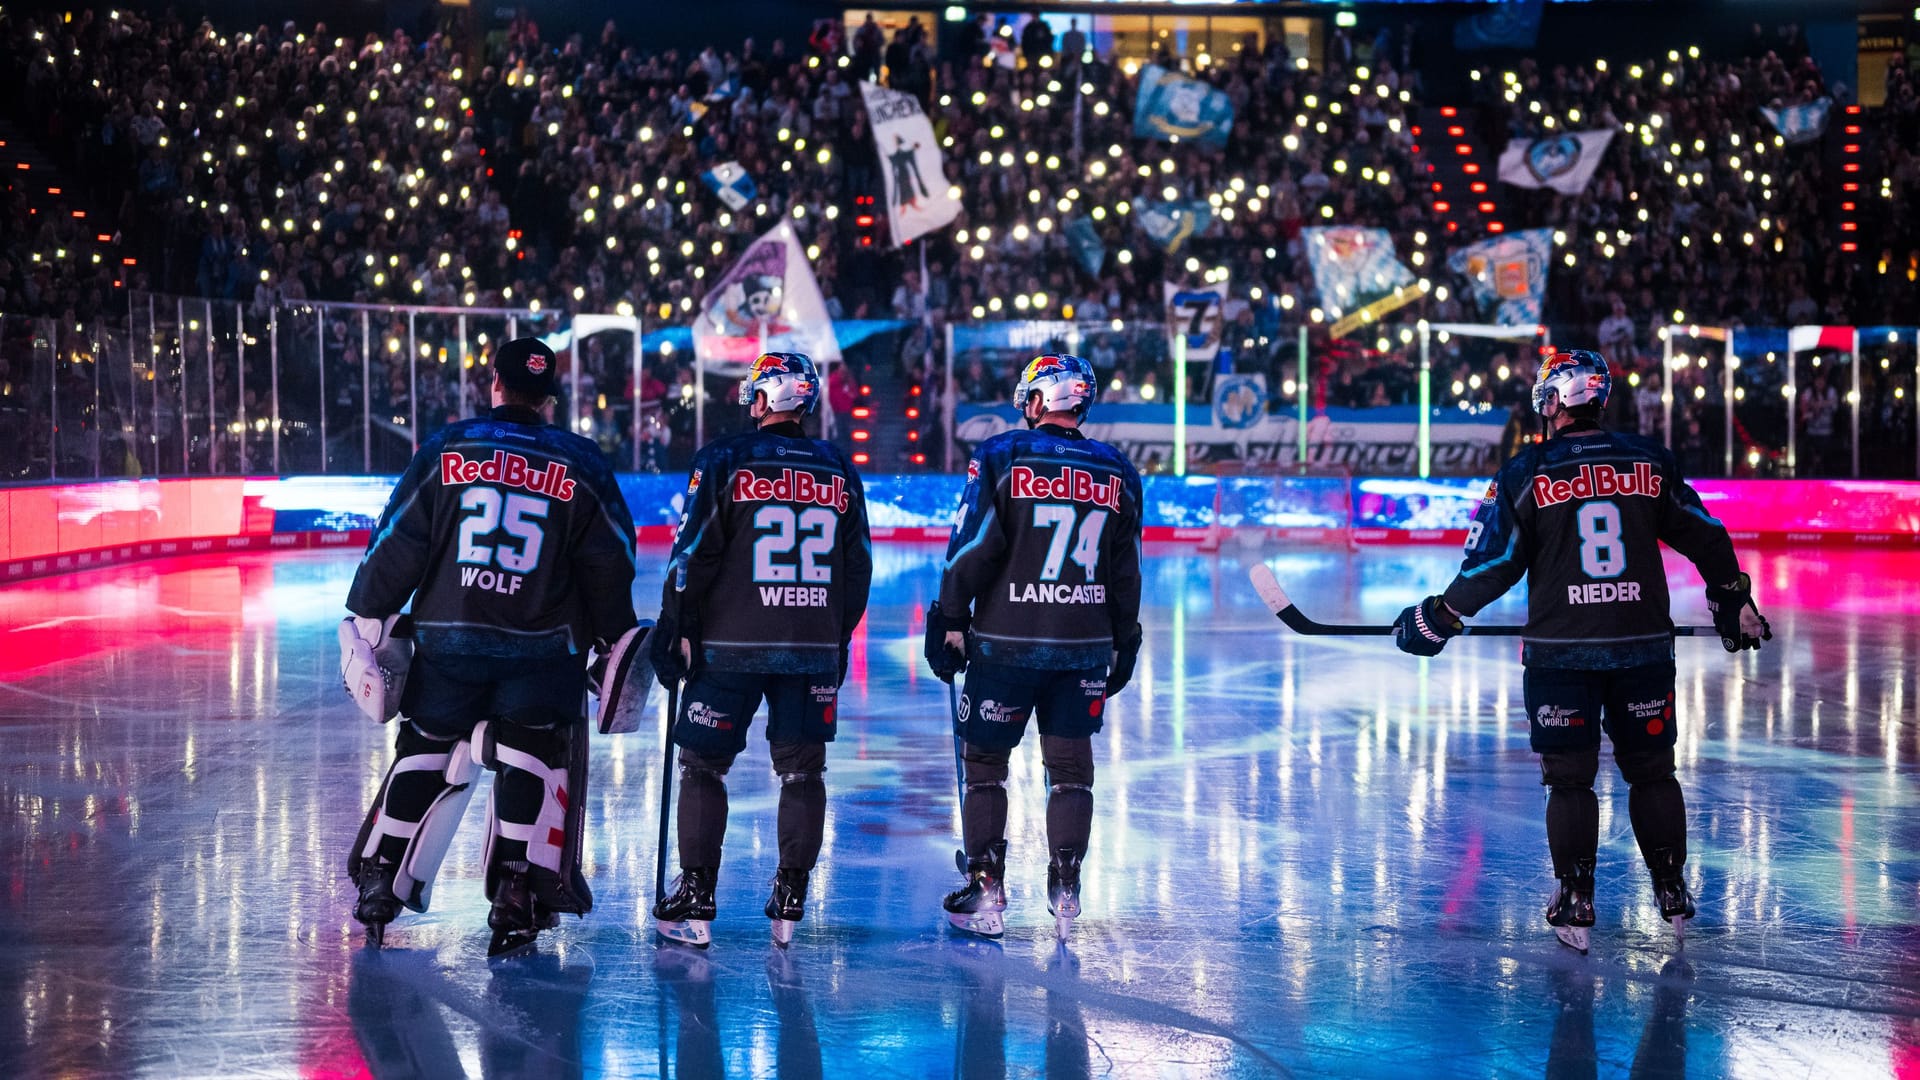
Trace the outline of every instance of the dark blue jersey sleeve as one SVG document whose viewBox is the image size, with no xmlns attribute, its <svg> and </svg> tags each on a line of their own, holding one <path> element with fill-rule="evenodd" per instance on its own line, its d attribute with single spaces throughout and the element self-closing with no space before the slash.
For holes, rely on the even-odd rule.
<svg viewBox="0 0 1920 1080">
<path fill-rule="evenodd" d="M 1124 519 L 1116 522 L 1110 536 L 1112 548 L 1108 556 L 1110 569 L 1107 593 L 1107 602 L 1115 640 L 1125 640 L 1138 622 L 1142 591 L 1141 546 L 1143 507 L 1143 486 L 1138 472 L 1124 455 L 1116 453 L 1113 457 L 1120 467 L 1125 480 Z"/>
<path fill-rule="evenodd" d="M 1000 512 L 998 493 L 1004 464 L 992 447 L 982 447 L 968 464 L 968 475 L 950 540 L 940 586 L 939 602 L 943 615 L 950 620 L 965 621 L 977 596 L 999 576 L 1008 547 Z"/>
<path fill-rule="evenodd" d="M 697 453 L 690 473 L 684 514 L 672 548 L 663 589 L 661 622 L 697 618 L 700 603 L 722 567 L 726 541 L 726 523 L 720 503 L 731 473 L 731 456 L 724 442 L 710 445 Z"/>
<path fill-rule="evenodd" d="M 1532 458 L 1524 452 L 1507 463 L 1497 475 L 1471 522 L 1462 568 L 1442 596 L 1447 605 L 1463 616 L 1472 616 L 1503 595 L 1525 576 L 1532 557 L 1530 529 L 1521 515 L 1521 501 L 1527 497 L 1525 479 L 1532 471 Z"/>
<path fill-rule="evenodd" d="M 841 535 L 844 546 L 844 572 L 846 583 L 843 595 L 841 631 L 843 640 L 850 639 L 864 616 L 868 604 L 873 565 L 869 523 L 862 480 L 851 462 L 841 455 L 841 463 L 845 473 L 851 496 Z"/>
<path fill-rule="evenodd" d="M 1669 451 L 1662 451 L 1662 464 L 1669 480 L 1659 519 L 1659 539 L 1694 564 L 1707 584 L 1717 586 L 1733 584 L 1740 572 L 1737 557 L 1725 526 L 1707 511 L 1698 494 L 1683 478 L 1676 457 Z"/>
<path fill-rule="evenodd" d="M 356 615 L 381 619 L 402 611 L 425 580 L 432 552 L 434 503 L 429 485 L 434 483 L 439 448 L 445 433 L 437 433 L 417 453 L 395 487 L 369 541 L 368 548 L 350 589 L 346 607 Z"/>
<path fill-rule="evenodd" d="M 637 623 L 631 596 L 636 569 L 635 530 L 631 514 L 611 469 L 597 453 L 579 456 L 584 475 L 582 487 L 591 503 L 583 506 L 572 522 L 575 532 L 570 549 L 592 632 L 597 641 L 612 643 Z"/>
</svg>

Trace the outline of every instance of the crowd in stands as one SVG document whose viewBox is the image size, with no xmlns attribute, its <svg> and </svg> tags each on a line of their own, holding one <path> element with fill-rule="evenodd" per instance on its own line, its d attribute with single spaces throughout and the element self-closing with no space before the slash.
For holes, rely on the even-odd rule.
<svg viewBox="0 0 1920 1080">
<path fill-rule="evenodd" d="M 640 48 L 610 22 L 599 34 L 549 40 L 524 16 L 476 51 L 449 35 L 340 37 L 325 26 L 219 27 L 164 14 L 97 10 L 0 18 L 6 110 L 114 219 L 131 266 L 55 258 L 93 226 L 56 213 L 34 215 L 20 185 L 3 198 L 0 311 L 83 321 L 114 311 L 124 287 L 238 301 L 258 310 L 308 300 L 641 312 L 651 326 L 688 324 L 705 287 L 759 234 L 784 216 L 802 235 L 834 315 L 960 323 L 1039 316 L 1131 321 L 1161 318 L 1161 283 L 1225 268 L 1234 296 L 1226 338 L 1245 364 L 1279 349 L 1319 302 L 1299 237 L 1308 224 L 1380 225 L 1435 291 L 1317 371 L 1316 400 L 1360 407 L 1412 400 L 1411 320 L 1481 321 L 1445 256 L 1472 231 L 1449 235 L 1431 204 L 1413 125 L 1425 97 L 1408 35 L 1330 29 L 1324 56 L 1310 64 L 1275 37 L 1185 66 L 1229 95 L 1237 118 L 1224 152 L 1132 138 L 1137 62 L 1098 55 L 1079 27 L 978 17 L 957 47 L 937 50 L 924 27 L 820 26 L 806 43 L 753 40 L 693 54 Z M 1887 104 L 1869 135 L 1878 225 L 1857 254 L 1840 252 L 1830 162 L 1820 143 L 1784 144 L 1759 109 L 1852 92 L 1825 82 L 1795 30 L 1756 30 L 1753 42 L 1652 55 L 1495 65 L 1475 73 L 1479 135 L 1495 153 L 1509 139 L 1602 126 L 1618 131 L 1592 184 L 1579 196 L 1503 188 L 1505 226 L 1558 229 L 1545 316 L 1557 342 L 1600 346 L 1636 391 L 1659 384 L 1660 330 L 1675 324 L 1911 323 L 1920 304 L 1920 94 L 1907 64 L 1889 70 Z M 924 100 L 966 211 L 928 246 L 928 280 L 907 260 L 861 247 L 852 199 L 883 190 L 857 80 L 874 77 Z M 1440 401 L 1501 408 L 1523 401 L 1534 358 L 1526 345 L 1500 352 L 1442 349 Z M 1126 211 L 1134 197 L 1212 200 L 1214 227 L 1170 258 L 1144 239 Z M 749 206 L 729 211 L 701 182 L 703 171 L 736 159 L 759 188 Z M 1163 354 L 1114 355 L 1115 385 L 1132 400 L 1170 375 Z M 1108 251 L 1098 276 L 1080 269 L 1062 234 L 1067 219 L 1091 217 Z M 1871 384 L 1865 414 L 1912 426 L 1890 375 Z M 1004 373 L 973 379 L 965 356 L 954 361 L 964 393 L 1001 396 Z M 1703 376 L 1684 371 L 1679 423 L 1713 423 L 1690 390 Z M 911 335 L 900 352 L 910 364 L 946 362 Z M 1655 409 L 1635 409 L 1627 420 L 1649 431 Z M 672 371 L 648 388 L 671 398 Z"/>
</svg>

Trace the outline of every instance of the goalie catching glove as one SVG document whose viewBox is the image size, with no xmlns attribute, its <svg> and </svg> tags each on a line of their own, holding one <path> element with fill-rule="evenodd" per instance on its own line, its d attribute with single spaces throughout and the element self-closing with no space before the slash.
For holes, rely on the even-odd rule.
<svg viewBox="0 0 1920 1080">
<path fill-rule="evenodd" d="M 650 620 L 643 620 L 610 646 L 597 642 L 588 675 L 590 690 L 599 701 L 597 722 L 599 734 L 621 734 L 636 731 L 646 707 L 655 674 L 649 638 L 655 624 Z"/>
<path fill-rule="evenodd" d="M 1746 649 L 1759 649 L 1763 640 L 1771 640 L 1770 624 L 1758 611 L 1753 601 L 1750 576 L 1744 572 L 1729 586 L 1706 586 L 1706 595 L 1715 628 L 1728 652 L 1736 652 Z"/>
<path fill-rule="evenodd" d="M 377 723 L 384 723 L 398 715 L 413 652 L 413 628 L 410 616 L 399 614 L 380 619 L 351 615 L 341 621 L 338 628 L 341 656 L 340 670 L 346 690 L 363 713 Z"/>
</svg>

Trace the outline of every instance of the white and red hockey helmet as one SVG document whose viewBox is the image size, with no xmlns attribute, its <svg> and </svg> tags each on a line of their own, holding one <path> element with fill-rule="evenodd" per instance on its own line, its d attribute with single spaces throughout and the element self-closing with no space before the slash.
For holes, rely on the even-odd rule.
<svg viewBox="0 0 1920 1080">
<path fill-rule="evenodd" d="M 1561 409 L 1590 404 L 1603 409 L 1610 393 L 1611 374 L 1606 361 L 1599 353 L 1589 350 L 1557 351 L 1541 364 L 1532 391 L 1532 402 L 1536 413 L 1547 417 L 1548 404 L 1555 402 Z"/>
</svg>

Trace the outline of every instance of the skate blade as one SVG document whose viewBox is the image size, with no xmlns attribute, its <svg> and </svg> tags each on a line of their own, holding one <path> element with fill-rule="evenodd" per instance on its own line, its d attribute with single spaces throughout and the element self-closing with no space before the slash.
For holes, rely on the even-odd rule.
<svg viewBox="0 0 1920 1080">
<path fill-rule="evenodd" d="M 710 922 L 703 920 L 656 920 L 656 932 L 661 938 L 673 943 L 687 945 L 702 949 L 708 948 L 711 941 Z"/>
<path fill-rule="evenodd" d="M 372 949 L 380 949 L 384 947 L 384 934 L 387 923 L 367 923 L 365 927 L 366 942 Z"/>
<path fill-rule="evenodd" d="M 1589 927 L 1573 926 L 1558 926 L 1553 928 L 1557 938 L 1564 945 L 1575 950 L 1584 956 L 1589 954 L 1590 932 Z"/>
<path fill-rule="evenodd" d="M 491 939 L 488 951 L 488 960 L 503 959 L 521 954 L 531 949 L 537 941 L 537 931 L 495 931 Z"/>
<path fill-rule="evenodd" d="M 1004 934 L 1004 921 L 1001 911 L 984 911 L 973 913 L 948 913 L 948 919 L 951 926 L 963 932 L 989 938 L 998 938 Z"/>
<path fill-rule="evenodd" d="M 796 928 L 798 924 L 798 920 L 772 919 L 772 939 L 777 946 L 784 948 L 790 945 Z"/>
<path fill-rule="evenodd" d="M 1683 915 L 1674 915 L 1669 920 L 1676 935 L 1677 944 L 1684 947 L 1686 938 L 1686 926 L 1687 918 Z"/>
<path fill-rule="evenodd" d="M 1069 941 L 1074 918 L 1067 915 L 1055 915 L 1055 935 L 1058 942 L 1064 945 Z"/>
</svg>

